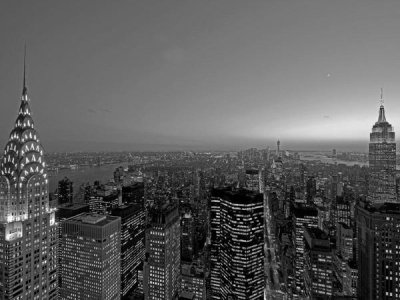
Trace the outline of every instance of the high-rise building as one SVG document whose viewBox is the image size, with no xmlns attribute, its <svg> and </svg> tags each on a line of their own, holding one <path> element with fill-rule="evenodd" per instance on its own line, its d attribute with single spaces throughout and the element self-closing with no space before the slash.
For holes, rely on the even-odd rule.
<svg viewBox="0 0 400 300">
<path fill-rule="evenodd" d="M 185 212 L 181 217 L 181 260 L 186 262 L 190 262 L 193 260 L 194 232 L 194 224 L 193 217 L 191 213 L 192 212 Z"/>
<path fill-rule="evenodd" d="M 210 268 L 209 285 L 210 295 L 211 299 L 215 300 L 220 299 L 220 286 L 221 282 L 220 273 L 220 261 L 219 257 L 220 249 L 221 238 L 220 217 L 221 202 L 221 198 L 213 196 L 211 197 L 209 202 L 210 220 Z"/>
<path fill-rule="evenodd" d="M 124 205 L 117 208 L 113 209 L 111 215 L 121 217 L 121 298 L 125 297 L 131 291 L 137 288 L 138 284 L 138 268 L 144 259 L 145 249 L 145 242 L 144 238 L 145 226 L 145 213 L 141 206 L 137 205 Z"/>
<path fill-rule="evenodd" d="M 400 292 L 399 288 L 400 276 L 400 266 L 399 262 L 400 252 L 400 203 L 388 203 L 377 205 L 371 205 L 367 203 L 361 202 L 356 207 L 356 211 L 357 241 L 358 245 L 357 249 L 358 267 L 358 297 L 365 300 L 374 299 L 400 299 Z"/>
<path fill-rule="evenodd" d="M 323 231 L 318 228 L 305 228 L 304 233 L 304 259 L 305 257 L 304 266 L 305 295 L 309 298 L 306 299 L 331 299 L 333 294 L 333 272 L 332 264 L 333 258 L 329 240 L 327 235 Z"/>
<path fill-rule="evenodd" d="M 57 299 L 57 255 L 58 241 L 57 226 L 55 220 L 55 213 L 49 206 L 48 180 L 44 158 L 44 152 L 32 116 L 25 78 L 25 65 L 22 96 L 18 115 L 6 145 L 0 167 L 0 283 L 0 299 Z"/>
<path fill-rule="evenodd" d="M 237 190 L 222 189 L 213 191 L 213 196 L 220 198 L 220 230 L 218 258 L 211 257 L 212 260 L 219 260 L 220 282 L 220 299 L 228 299 L 232 296 L 239 300 L 244 299 L 263 299 L 264 291 L 264 216 L 263 195 L 245 190 Z"/>
<path fill-rule="evenodd" d="M 334 227 L 338 222 L 343 223 L 350 227 L 351 223 L 351 205 L 349 201 L 342 196 L 336 196 L 335 200 L 332 205 L 332 209 L 331 211 L 332 215 L 331 219 Z"/>
<path fill-rule="evenodd" d="M 203 266 L 199 266 L 193 263 L 189 264 L 182 264 L 181 271 L 181 293 L 186 291 L 193 294 L 193 300 L 206 300 L 206 281 L 205 274 Z"/>
<path fill-rule="evenodd" d="M 61 263 L 61 258 L 63 255 L 62 251 L 65 251 L 61 244 L 62 240 L 62 224 L 65 220 L 73 217 L 80 214 L 90 212 L 89 205 L 81 204 L 76 204 L 66 203 L 61 205 L 57 208 L 56 215 L 56 219 L 58 226 L 58 255 L 57 260 L 58 258 L 58 264 L 57 268 L 58 270 L 58 274 L 61 274 L 63 266 Z M 62 286 L 62 276 L 58 276 L 59 287 Z"/>
<path fill-rule="evenodd" d="M 315 207 L 309 206 L 296 206 L 293 210 L 293 227 L 294 231 L 291 236 L 295 237 L 294 241 L 295 252 L 296 256 L 295 265 L 295 294 L 302 295 L 304 292 L 304 228 L 318 228 L 318 211 Z"/>
<path fill-rule="evenodd" d="M 146 300 L 171 300 L 178 296 L 180 285 L 180 225 L 178 207 L 172 204 L 167 203 L 160 207 L 156 207 L 149 212 L 149 226 L 146 230 L 146 255 L 144 265 L 144 295 Z"/>
<path fill-rule="evenodd" d="M 84 213 L 66 220 L 62 224 L 62 236 L 61 243 L 63 250 L 61 253 L 61 261 L 62 267 L 60 276 L 62 276 L 62 284 L 60 287 L 60 295 L 61 299 L 76 299 L 95 300 L 99 299 L 110 300 L 120 299 L 120 242 L 121 220 L 119 217 Z"/>
<path fill-rule="evenodd" d="M 58 182 L 58 204 L 73 203 L 73 182 L 66 177 Z"/>
<path fill-rule="evenodd" d="M 373 126 L 370 134 L 369 153 L 369 173 L 368 200 L 374 203 L 395 202 L 397 201 L 396 190 L 396 152 L 395 133 L 391 125 L 386 120 L 384 106 L 380 105 L 378 121 Z"/>
</svg>

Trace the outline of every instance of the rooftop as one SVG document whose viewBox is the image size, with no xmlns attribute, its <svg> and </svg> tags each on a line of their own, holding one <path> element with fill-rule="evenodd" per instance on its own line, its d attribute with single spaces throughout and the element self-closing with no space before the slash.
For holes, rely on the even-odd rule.
<svg viewBox="0 0 400 300">
<path fill-rule="evenodd" d="M 92 213 L 83 213 L 71 218 L 67 221 L 72 222 L 87 224 L 93 225 L 101 227 L 119 218 L 119 217 L 107 215 L 103 215 Z"/>
</svg>

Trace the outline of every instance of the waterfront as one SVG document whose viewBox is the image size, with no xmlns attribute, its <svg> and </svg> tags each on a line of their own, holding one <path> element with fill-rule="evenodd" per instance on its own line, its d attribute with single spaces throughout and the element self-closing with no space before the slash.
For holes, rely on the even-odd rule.
<svg viewBox="0 0 400 300">
<path fill-rule="evenodd" d="M 348 166 L 352 166 L 356 165 L 363 166 L 368 166 L 368 162 L 354 161 L 348 161 L 340 160 L 336 159 L 336 160 L 321 153 L 312 153 L 306 152 L 308 153 L 300 153 L 300 160 L 309 161 L 319 161 L 323 163 L 332 164 L 344 164 Z"/>
<path fill-rule="evenodd" d="M 53 192 L 57 189 L 58 181 L 67 176 L 74 184 L 74 189 L 78 189 L 80 185 L 85 183 L 89 183 L 93 184 L 94 181 L 100 181 L 104 183 L 110 181 L 113 177 L 113 173 L 116 168 L 120 166 L 125 167 L 129 166 L 127 162 L 126 163 L 106 164 L 107 165 L 89 167 L 91 166 L 82 167 L 75 169 L 62 169 L 57 172 L 49 172 L 49 191 Z"/>
</svg>

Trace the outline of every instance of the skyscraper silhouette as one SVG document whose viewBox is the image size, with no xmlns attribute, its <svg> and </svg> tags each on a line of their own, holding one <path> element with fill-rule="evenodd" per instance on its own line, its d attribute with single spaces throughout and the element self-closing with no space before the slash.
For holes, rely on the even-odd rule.
<svg viewBox="0 0 400 300">
<path fill-rule="evenodd" d="M 0 299 L 57 299 L 57 261 L 56 257 L 57 251 L 57 226 L 55 220 L 55 213 L 49 206 L 48 180 L 44 158 L 44 151 L 33 122 L 25 76 L 25 61 L 24 64 L 24 76 L 21 102 L 17 118 L 6 145 L 0 168 L 0 249 L 1 254 L 0 271 Z"/>
</svg>

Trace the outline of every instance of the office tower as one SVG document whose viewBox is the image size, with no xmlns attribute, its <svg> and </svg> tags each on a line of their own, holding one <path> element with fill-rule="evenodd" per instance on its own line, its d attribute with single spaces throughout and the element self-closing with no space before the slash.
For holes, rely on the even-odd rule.
<svg viewBox="0 0 400 300">
<path fill-rule="evenodd" d="M 348 226 L 352 225 L 351 224 L 351 206 L 349 201 L 342 196 L 336 196 L 336 198 L 332 206 L 332 222 L 335 227 L 337 225 L 336 224 L 340 222 L 345 224 Z"/>
<path fill-rule="evenodd" d="M 73 203 L 73 182 L 71 181 L 66 177 L 58 182 L 58 203 L 59 205 L 67 203 Z"/>
<path fill-rule="evenodd" d="M 184 213 L 181 218 L 181 260 L 186 262 L 190 262 L 193 260 L 194 240 L 193 241 L 194 235 L 194 222 L 193 217 L 190 211 Z"/>
<path fill-rule="evenodd" d="M 121 297 L 126 296 L 131 291 L 137 288 L 138 282 L 138 267 L 144 259 L 145 249 L 144 233 L 145 229 L 145 213 L 141 206 L 137 205 L 124 205 L 117 208 L 113 209 L 111 215 L 121 217 Z"/>
<path fill-rule="evenodd" d="M 204 269 L 204 266 L 198 265 L 195 263 L 191 263 L 187 264 L 183 263 L 181 267 L 181 293 L 186 292 L 193 294 L 193 300 L 206 300 L 206 281 Z"/>
<path fill-rule="evenodd" d="M 353 257 L 353 229 L 348 226 L 347 224 L 340 222 L 336 225 L 336 247 L 337 253 L 346 261 L 350 261 Z"/>
<path fill-rule="evenodd" d="M 18 115 L 6 145 L 0 167 L 0 265 L 0 299 L 57 299 L 57 252 L 58 244 L 57 226 L 55 220 L 55 212 L 49 206 L 48 181 L 43 149 L 32 116 L 25 78 L 25 65 L 22 96 Z"/>
<path fill-rule="evenodd" d="M 396 203 L 386 203 L 378 205 L 370 205 L 369 203 L 361 202 L 356 207 L 356 219 L 358 262 L 358 295 L 359 299 L 396 299 L 400 298 L 399 284 L 400 280 L 400 267 L 399 263 L 400 251 L 400 204 Z"/>
<path fill-rule="evenodd" d="M 209 284 L 211 292 L 211 299 L 220 299 L 220 287 L 221 283 L 220 272 L 220 267 L 221 267 L 219 258 L 221 238 L 220 216 L 221 202 L 221 198 L 214 196 L 212 196 L 209 203 L 210 207 L 210 245 L 210 271 Z"/>
<path fill-rule="evenodd" d="M 118 184 L 122 184 L 124 180 L 125 174 L 124 170 L 122 166 L 121 166 L 117 168 L 116 168 L 113 174 L 114 180 L 115 183 Z"/>
<path fill-rule="evenodd" d="M 220 267 L 220 299 L 226 299 L 234 294 L 235 299 L 263 299 L 264 291 L 264 216 L 263 195 L 245 190 L 238 190 L 234 191 L 227 189 L 213 190 L 213 196 L 220 198 L 220 226 L 219 249 L 218 258 L 211 257 L 212 261 L 218 259 L 220 262 L 219 269 Z M 216 231 L 213 227 L 211 231 Z"/>
<path fill-rule="evenodd" d="M 57 268 L 58 270 L 58 274 L 61 274 L 63 266 L 61 263 L 61 258 L 63 254 L 62 252 L 66 250 L 61 246 L 62 238 L 62 224 L 65 220 L 73 217 L 83 213 L 88 213 L 90 210 L 89 205 L 81 204 L 74 204 L 66 203 L 60 206 L 59 206 L 56 212 L 56 219 L 58 226 L 58 258 L 57 256 L 58 264 Z M 58 276 L 59 287 L 62 286 L 62 276 Z"/>
<path fill-rule="evenodd" d="M 259 192 L 260 187 L 259 184 L 259 170 L 257 169 L 249 169 L 245 171 L 245 188 L 251 191 L 258 192 Z"/>
<path fill-rule="evenodd" d="M 291 236 L 295 237 L 294 243 L 296 256 L 295 265 L 295 294 L 302 295 L 304 292 L 304 228 L 318 228 L 318 211 L 316 208 L 308 206 L 296 206 L 293 210 L 293 227 L 294 231 Z"/>
<path fill-rule="evenodd" d="M 356 288 L 356 281 L 354 281 L 354 273 L 358 270 L 354 270 L 353 253 L 353 230 L 349 226 L 344 223 L 339 222 L 336 226 L 336 250 L 333 256 L 333 269 L 339 282 L 337 290 L 335 292 L 336 295 L 353 296 L 357 293 L 354 287 L 354 284 Z"/>
<path fill-rule="evenodd" d="M 310 299 L 331 299 L 333 294 L 333 282 L 332 259 L 332 251 L 330 246 L 330 242 L 327 235 L 321 230 L 317 228 L 305 228 L 304 233 L 304 272 L 305 294 Z"/>
<path fill-rule="evenodd" d="M 149 212 L 149 225 L 146 231 L 146 255 L 144 265 L 144 294 L 146 300 L 167 300 L 174 299 L 178 294 L 180 286 L 180 225 L 178 207 L 172 204 L 165 204 L 161 207 L 156 207 Z"/>
<path fill-rule="evenodd" d="M 395 180 L 396 166 L 396 152 L 395 133 L 391 125 L 386 120 L 384 106 L 380 105 L 378 121 L 373 126 L 370 134 L 369 153 L 369 173 L 368 200 L 374 203 L 396 202 L 396 184 Z"/>
<path fill-rule="evenodd" d="M 308 203 L 312 203 L 313 200 L 316 195 L 317 191 L 316 181 L 315 177 L 311 176 L 312 177 L 309 177 L 306 183 L 306 195 L 307 201 Z"/>
<path fill-rule="evenodd" d="M 85 213 L 66 220 L 62 223 L 62 236 L 61 243 L 63 250 L 61 253 L 61 261 L 62 267 L 61 271 L 62 283 L 60 287 L 60 295 L 61 299 L 76 299 L 95 300 L 99 299 L 108 300 L 120 299 L 120 243 L 121 219 L 118 217 Z"/>
</svg>

